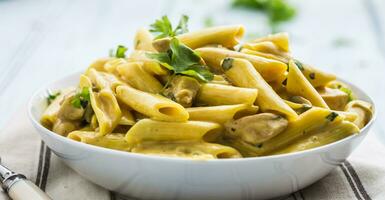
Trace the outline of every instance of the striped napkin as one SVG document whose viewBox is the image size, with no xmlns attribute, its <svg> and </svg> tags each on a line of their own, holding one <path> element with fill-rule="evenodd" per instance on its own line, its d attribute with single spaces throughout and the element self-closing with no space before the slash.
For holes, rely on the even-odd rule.
<svg viewBox="0 0 385 200">
<path fill-rule="evenodd" d="M 54 200 L 75 200 L 79 199 L 84 200 L 114 200 L 133 199 L 131 198 L 123 197 L 94 184 L 81 177 L 63 163 L 51 151 L 41 140 L 29 121 L 27 114 L 26 108 L 23 108 L 11 119 L 5 128 L 0 131 L 0 155 L 4 164 L 15 171 L 25 174 L 28 178 L 36 183 L 40 188 L 48 193 Z M 338 167 L 327 176 L 313 185 L 280 199 L 285 200 L 327 200 L 331 199 L 340 200 L 354 199 L 363 200 L 374 199 L 381 200 L 385 199 L 385 149 L 376 139 L 375 134 L 370 134 L 361 145 L 348 160 Z M 0 190 L 0 200 L 8 200 L 7 196 Z"/>
</svg>

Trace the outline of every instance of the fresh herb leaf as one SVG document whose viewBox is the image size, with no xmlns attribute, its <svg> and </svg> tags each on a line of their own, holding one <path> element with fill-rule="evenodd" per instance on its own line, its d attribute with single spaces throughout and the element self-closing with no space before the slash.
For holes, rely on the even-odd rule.
<svg viewBox="0 0 385 200">
<path fill-rule="evenodd" d="M 338 113 L 334 112 L 331 112 L 330 114 L 326 116 L 326 119 L 330 121 L 331 122 L 333 122 L 334 121 L 337 116 L 338 118 Z"/>
<path fill-rule="evenodd" d="M 157 19 L 154 23 L 150 25 L 150 32 L 157 34 L 158 35 L 154 38 L 157 39 L 168 37 L 172 37 L 188 32 L 188 26 L 187 24 L 189 19 L 187 15 L 182 15 L 182 16 L 176 28 L 174 30 L 171 23 L 168 17 L 163 15 L 161 19 Z"/>
<path fill-rule="evenodd" d="M 224 59 L 221 66 L 222 66 L 222 67 L 225 71 L 229 70 L 232 66 L 234 60 L 235 59 L 231 58 L 228 57 Z"/>
<path fill-rule="evenodd" d="M 284 0 L 234 0 L 233 2 L 233 6 L 236 7 L 240 7 L 258 10 L 265 13 L 268 17 L 271 24 L 273 28 L 279 23 L 290 20 L 291 19 L 296 15 L 296 11 L 295 8 L 290 5 Z"/>
<path fill-rule="evenodd" d="M 349 102 L 353 100 L 354 100 L 353 92 L 348 88 L 341 86 L 337 88 L 343 92 L 345 92 L 348 96 L 348 100 Z"/>
<path fill-rule="evenodd" d="M 185 45 L 180 43 L 178 39 L 172 38 L 170 42 L 170 48 L 167 52 L 153 53 L 148 53 L 145 55 L 149 58 L 157 60 L 163 66 L 173 72 L 173 74 L 180 74 L 193 77 L 201 81 L 206 82 L 212 80 L 214 75 L 207 69 L 207 66 L 201 64 L 201 57 L 194 51 Z"/>
<path fill-rule="evenodd" d="M 298 68 L 302 71 L 304 71 L 305 70 L 302 63 L 300 61 L 296 60 L 294 60 L 294 62 Z"/>
<path fill-rule="evenodd" d="M 126 57 L 125 52 L 129 49 L 122 45 L 119 45 L 116 51 L 115 57 L 118 58 L 124 58 Z"/>
<path fill-rule="evenodd" d="M 87 87 L 83 87 L 82 90 L 75 95 L 71 102 L 72 106 L 76 107 L 77 108 L 82 108 L 80 107 L 86 108 L 88 104 L 90 101 L 90 97 L 89 88 Z"/>
<path fill-rule="evenodd" d="M 58 96 L 62 93 L 58 92 L 54 93 L 53 94 L 48 91 L 47 101 L 48 105 L 52 103 L 52 101 L 54 101 L 57 97 Z"/>
<path fill-rule="evenodd" d="M 177 27 L 176 27 L 174 31 L 175 35 L 174 36 L 188 32 L 188 23 L 189 17 L 186 15 L 182 15 L 182 16 L 179 22 Z"/>
</svg>

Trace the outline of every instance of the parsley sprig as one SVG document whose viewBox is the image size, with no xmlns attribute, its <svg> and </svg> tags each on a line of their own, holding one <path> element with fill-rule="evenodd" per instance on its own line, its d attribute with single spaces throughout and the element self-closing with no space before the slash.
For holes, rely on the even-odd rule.
<svg viewBox="0 0 385 200">
<path fill-rule="evenodd" d="M 178 35 L 184 33 L 188 32 L 188 28 L 187 24 L 189 19 L 187 15 L 182 15 L 182 16 L 176 28 L 174 30 L 171 23 L 168 17 L 164 15 L 161 19 L 157 19 L 154 23 L 150 25 L 150 32 L 157 34 L 158 35 L 154 38 L 157 39 L 168 37 L 173 37 Z"/>
<path fill-rule="evenodd" d="M 153 53 L 147 53 L 146 56 L 152 59 L 156 60 L 162 65 L 169 70 L 173 72 L 173 74 L 179 74 L 183 75 L 190 76 L 204 82 L 212 81 L 214 75 L 208 70 L 206 66 L 201 63 L 201 58 L 198 54 L 188 47 L 183 44 L 181 44 L 177 38 L 172 38 L 170 41 L 170 47 L 167 52 Z"/>
<path fill-rule="evenodd" d="M 89 88 L 87 87 L 83 87 L 74 97 L 71 102 L 72 106 L 76 107 L 77 108 L 86 108 L 88 104 L 90 101 L 90 97 Z"/>
<path fill-rule="evenodd" d="M 111 49 L 110 48 L 109 56 L 112 57 L 121 58 L 125 58 L 126 56 L 125 54 L 128 49 L 128 48 L 122 45 L 117 45 L 119 46 L 115 49 L 117 50 Z"/>
</svg>

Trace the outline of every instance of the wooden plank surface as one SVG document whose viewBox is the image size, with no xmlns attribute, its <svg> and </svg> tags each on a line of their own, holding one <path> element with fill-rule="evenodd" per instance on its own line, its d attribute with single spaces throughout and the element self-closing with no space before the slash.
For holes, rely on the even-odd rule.
<svg viewBox="0 0 385 200">
<path fill-rule="evenodd" d="M 64 1 L 42 0 L 31 1 L 25 0 L 0 0 L 0 71 L 0 109 L 2 113 L 0 117 L 0 129 L 16 109 L 26 103 L 33 91 L 45 84 L 69 73 L 84 69 L 93 59 L 107 55 L 109 49 L 119 44 L 131 45 L 134 32 L 138 27 L 147 26 L 156 18 L 166 14 L 175 20 L 182 14 L 188 14 L 191 20 L 190 29 L 194 30 L 204 26 L 203 21 L 208 17 L 212 18 L 215 24 L 227 24 L 242 23 L 247 27 L 249 35 L 263 34 L 268 33 L 269 28 L 263 15 L 255 12 L 230 8 L 230 1 L 222 1 L 212 0 L 208 1 L 198 0 L 127 1 L 121 0 L 112 1 L 100 0 Z M 314 0 L 304 1 L 296 0 L 292 3 L 298 8 L 298 15 L 295 20 L 282 26 L 281 29 L 287 31 L 291 34 L 291 46 L 294 55 L 305 62 L 310 63 L 320 68 L 337 74 L 341 77 L 358 85 L 364 89 L 379 102 L 384 101 L 384 95 L 379 90 L 385 91 L 383 77 L 385 73 L 385 58 L 383 49 L 385 45 L 380 45 L 381 39 L 378 26 L 384 22 L 385 16 L 381 11 L 385 4 L 383 0 L 326 0 L 322 1 Z M 384 110 L 384 106 L 379 105 L 380 110 Z M 374 9 L 377 14 L 373 14 Z"/>
</svg>

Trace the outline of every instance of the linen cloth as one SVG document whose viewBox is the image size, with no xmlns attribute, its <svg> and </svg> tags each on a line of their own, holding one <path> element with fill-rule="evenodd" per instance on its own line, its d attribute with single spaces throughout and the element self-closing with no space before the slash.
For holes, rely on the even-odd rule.
<svg viewBox="0 0 385 200">
<path fill-rule="evenodd" d="M 22 107 L 9 122 L 4 129 L 0 130 L 0 155 L 3 164 L 15 171 L 23 174 L 33 181 L 50 196 L 55 200 L 115 200 L 134 199 L 120 196 L 88 181 L 61 162 L 41 140 L 28 118 L 26 107 Z M 365 140 L 347 160 L 323 179 L 308 187 L 285 197 L 279 198 L 285 200 L 330 200 L 328 199 L 342 200 L 349 199 L 366 200 L 370 199 L 381 200 L 385 199 L 385 148 L 377 140 L 374 133 L 369 133 Z M 0 189 L 0 200 L 7 200 L 9 199 Z"/>
</svg>

